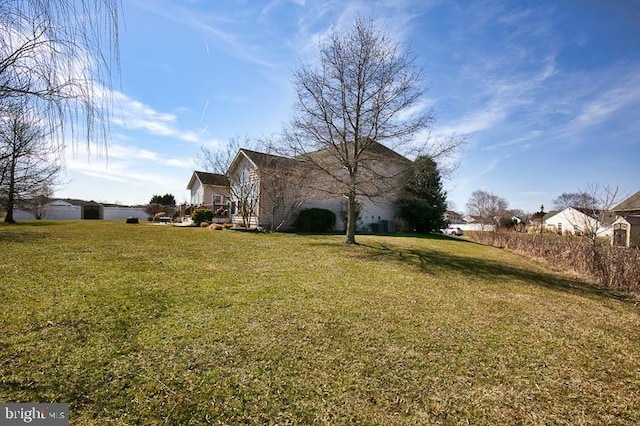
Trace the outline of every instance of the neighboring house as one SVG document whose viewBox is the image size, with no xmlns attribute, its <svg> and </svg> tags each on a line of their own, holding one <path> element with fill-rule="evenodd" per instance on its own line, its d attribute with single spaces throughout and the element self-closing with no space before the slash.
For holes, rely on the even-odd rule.
<svg viewBox="0 0 640 426">
<path fill-rule="evenodd" d="M 586 235 L 589 236 L 611 236 L 611 226 L 612 218 L 610 214 L 601 214 L 571 207 L 568 207 L 560 211 L 553 211 L 544 216 L 544 225 L 546 231 L 554 232 L 560 234 Z"/>
<path fill-rule="evenodd" d="M 306 155 L 313 156 L 314 160 L 327 161 L 325 171 L 317 170 L 305 162 L 305 157 L 288 158 L 244 149 L 240 149 L 227 173 L 231 181 L 231 214 L 233 222 L 239 224 L 247 221 L 249 226 L 261 226 L 272 229 L 287 229 L 298 210 L 314 207 L 331 210 L 336 216 L 336 230 L 343 230 L 347 227 L 344 221 L 346 204 L 335 181 L 327 176 L 326 170 L 331 167 L 333 174 L 342 173 L 339 165 L 331 163 L 331 157 L 322 150 Z M 372 143 L 367 151 L 366 155 L 369 167 L 389 172 L 389 188 L 371 198 L 359 197 L 360 213 L 357 227 L 359 231 L 369 231 L 392 232 L 396 230 L 396 210 L 394 203 L 401 184 L 401 174 L 412 162 L 394 151 L 378 143 Z"/>
<path fill-rule="evenodd" d="M 125 219 L 129 217 L 134 217 L 143 218 L 148 216 L 144 211 L 144 206 L 125 206 L 113 204 L 103 204 L 92 201 L 87 201 L 75 199 L 58 199 L 50 202 L 46 205 L 42 219 L 47 220 L 79 220 L 83 219 L 92 220 L 112 220 Z M 14 213 L 15 220 L 35 220 L 36 216 L 33 212 L 19 208 Z"/>
<path fill-rule="evenodd" d="M 229 190 L 228 180 L 224 175 L 199 171 L 194 171 L 186 188 L 190 191 L 190 202 L 193 207 L 201 207 L 210 209 L 220 216 L 228 216 Z"/>
<path fill-rule="evenodd" d="M 483 224 L 479 218 L 468 215 L 463 215 L 458 213 L 450 210 L 445 213 L 444 218 L 447 223 L 452 226 L 459 228 L 464 231 L 492 231 L 495 229 L 495 225 L 491 224 Z"/>
<path fill-rule="evenodd" d="M 616 246 L 633 247 L 640 247 L 640 190 L 613 208 L 612 211 L 616 216 L 616 220 L 612 223 L 613 231 L 612 245 Z"/>
<path fill-rule="evenodd" d="M 455 226 L 458 227 L 464 231 L 479 231 L 477 232 L 486 231 L 495 231 L 495 224 L 485 223 L 480 217 L 468 215 L 466 215 L 462 218 L 464 222 Z"/>
<path fill-rule="evenodd" d="M 454 211 L 450 210 L 447 210 L 444 215 L 444 219 L 447 223 L 451 225 L 465 224 L 468 223 L 464 220 L 464 216 Z"/>
</svg>

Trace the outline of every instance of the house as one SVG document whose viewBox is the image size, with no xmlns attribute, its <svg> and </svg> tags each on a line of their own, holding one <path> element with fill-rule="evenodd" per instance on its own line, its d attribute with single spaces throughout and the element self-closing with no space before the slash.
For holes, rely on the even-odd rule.
<svg viewBox="0 0 640 426">
<path fill-rule="evenodd" d="M 331 210 L 336 216 L 336 230 L 344 230 L 346 226 L 346 201 L 343 195 L 344 191 L 336 177 L 344 172 L 334 158 L 324 149 L 301 156 L 290 158 L 244 149 L 240 149 L 227 173 L 231 181 L 231 216 L 233 222 L 245 226 L 261 226 L 270 229 L 287 229 L 298 210 L 315 207 Z M 377 173 L 384 172 L 389 178 L 380 181 L 387 181 L 384 188 L 372 179 L 363 181 L 362 185 L 372 197 L 359 197 L 359 220 L 357 226 L 358 231 L 369 231 L 392 232 L 396 230 L 396 211 L 394 203 L 403 173 L 412 162 L 394 151 L 376 142 L 371 142 L 361 157 L 366 165 L 366 170 L 373 170 Z M 322 171 L 316 166 L 322 163 Z"/>
<path fill-rule="evenodd" d="M 229 190 L 229 182 L 225 175 L 198 171 L 194 171 L 186 188 L 190 191 L 190 202 L 193 207 L 201 207 L 210 209 L 219 216 L 228 216 Z"/>
<path fill-rule="evenodd" d="M 114 204 L 105 204 L 89 201 L 68 198 L 52 200 L 42 208 L 40 213 L 41 219 L 50 220 L 114 220 L 125 219 L 129 217 L 147 217 L 148 215 L 144 210 L 144 206 L 126 206 Z M 35 212 L 21 208 L 17 208 L 14 213 L 15 220 L 33 220 L 37 219 Z"/>
<path fill-rule="evenodd" d="M 464 216 L 452 210 L 447 210 L 444 215 L 444 219 L 448 224 L 453 225 L 464 224 L 468 223 L 464 220 Z"/>
<path fill-rule="evenodd" d="M 613 231 L 613 237 L 611 241 L 613 246 L 634 247 L 640 247 L 640 190 L 613 208 L 612 211 L 616 216 L 616 220 L 612 223 Z"/>
<path fill-rule="evenodd" d="M 604 212 L 592 211 L 572 207 L 568 207 L 562 210 L 550 212 L 544 216 L 544 230 L 561 234 L 585 235 L 594 237 L 597 236 L 611 236 L 611 226 L 612 218 L 610 213 Z"/>
</svg>

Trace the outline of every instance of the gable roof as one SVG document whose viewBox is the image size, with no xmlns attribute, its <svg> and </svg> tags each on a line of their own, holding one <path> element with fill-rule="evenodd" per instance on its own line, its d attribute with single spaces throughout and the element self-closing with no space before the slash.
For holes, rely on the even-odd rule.
<svg viewBox="0 0 640 426">
<path fill-rule="evenodd" d="M 186 188 L 191 190 L 197 178 L 203 185 L 224 186 L 228 186 L 228 180 L 225 175 L 220 174 L 198 171 L 194 171 L 190 180 Z"/>
<path fill-rule="evenodd" d="M 246 149 L 242 148 L 240 151 L 251 161 L 259 168 L 264 167 L 274 167 L 283 166 L 287 167 L 294 166 L 296 163 L 295 159 L 285 157 L 272 154 L 264 153 Z"/>
<path fill-rule="evenodd" d="M 396 161 L 411 163 L 411 161 L 402 155 L 380 143 L 373 141 L 364 149 L 370 153 L 389 159 Z"/>
<path fill-rule="evenodd" d="M 615 222 L 625 221 L 626 222 L 630 225 L 634 226 L 635 225 L 640 225 L 640 215 L 625 215 L 627 216 L 622 216 L 618 218 Z"/>
<path fill-rule="evenodd" d="M 65 198 L 59 198 L 52 202 L 56 202 L 61 201 L 66 204 L 71 205 L 79 206 L 92 205 L 104 205 L 96 202 L 92 200 L 88 201 L 79 199 Z"/>
<path fill-rule="evenodd" d="M 607 211 L 588 209 L 572 207 L 568 207 L 564 209 L 559 211 L 551 211 L 543 217 L 545 222 L 560 214 L 568 214 L 565 212 L 571 211 L 579 213 L 587 217 L 598 221 L 601 225 L 606 226 L 610 225 L 615 219 L 615 215 L 612 211 Z"/>
<path fill-rule="evenodd" d="M 231 171 L 235 169 L 241 162 L 244 159 L 248 160 L 252 165 L 258 169 L 265 169 L 269 168 L 276 169 L 281 168 L 287 170 L 291 170 L 299 165 L 295 159 L 281 156 L 254 151 L 244 148 L 240 148 L 229 167 L 227 173 L 232 173 Z"/>
<path fill-rule="evenodd" d="M 374 140 L 367 139 L 367 140 L 363 142 L 365 146 L 362 150 L 360 159 L 367 160 L 367 159 L 376 161 L 381 159 L 408 164 L 413 162 L 397 152 Z M 305 157 L 318 159 L 329 158 L 339 155 L 331 146 L 300 155 L 295 157 L 304 161 Z M 354 141 L 347 143 L 344 148 L 348 151 L 353 151 L 348 147 L 354 144 Z M 369 154 L 368 156 L 362 154 Z"/>
<path fill-rule="evenodd" d="M 620 212 L 640 210 L 640 190 L 623 201 L 612 209 L 615 212 Z"/>
<path fill-rule="evenodd" d="M 312 162 L 319 161 L 327 164 L 331 164 L 335 165 L 335 154 L 330 146 L 322 149 L 292 157 L 288 157 L 260 152 L 244 148 L 239 149 L 229 168 L 229 172 L 237 167 L 244 158 L 251 163 L 258 169 L 266 169 L 270 168 L 290 172 L 295 170 L 304 171 L 305 164 L 309 163 L 309 159 L 313 159 Z M 385 146 L 377 142 L 369 140 L 363 151 L 362 161 L 381 163 L 387 165 L 391 163 L 401 164 L 407 166 L 413 162 L 405 157 Z"/>
</svg>

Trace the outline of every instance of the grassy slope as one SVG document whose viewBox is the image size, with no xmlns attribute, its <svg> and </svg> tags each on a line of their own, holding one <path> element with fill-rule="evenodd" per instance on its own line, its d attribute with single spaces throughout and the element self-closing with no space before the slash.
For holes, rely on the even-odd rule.
<svg viewBox="0 0 640 426">
<path fill-rule="evenodd" d="M 336 236 L 265 235 L 102 222 L 48 223 L 0 227 L 0 290 L 3 308 L 0 318 L 0 401 L 71 402 L 72 424 L 127 423 L 287 423 L 378 424 L 471 423 L 639 424 L 640 418 L 640 311 L 636 305 L 587 290 L 571 278 L 544 272 L 536 264 L 507 252 L 449 238 L 360 237 L 361 247 L 344 247 Z"/>
</svg>

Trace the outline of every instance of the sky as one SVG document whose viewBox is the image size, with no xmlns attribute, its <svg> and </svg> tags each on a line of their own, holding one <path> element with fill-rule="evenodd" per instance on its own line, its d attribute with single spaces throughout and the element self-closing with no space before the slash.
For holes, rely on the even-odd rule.
<svg viewBox="0 0 640 426">
<path fill-rule="evenodd" d="M 114 80 L 110 138 L 107 154 L 88 153 L 82 143 L 68 150 L 64 177 L 54 196 L 132 205 L 148 203 L 153 195 L 173 193 L 178 203 L 190 200 L 186 187 L 194 170 L 203 170 L 196 160 L 202 147 L 221 150 L 233 138 L 258 138 L 277 134 L 292 114 L 295 98 L 291 75 L 301 64 L 315 61 L 319 44 L 333 28 L 347 29 L 358 16 L 370 17 L 416 59 L 416 65 L 425 71 L 425 85 L 429 88 L 419 106 L 434 109 L 437 120 L 433 124 L 433 135 L 468 135 L 468 142 L 454 159 L 460 166 L 443 181 L 449 200 L 457 211 L 464 212 L 471 193 L 480 189 L 507 199 L 509 207 L 535 213 L 543 203 L 547 211 L 560 193 L 581 191 L 594 184 L 618 188 L 621 199 L 640 189 L 640 0 L 477 1 L 399 0 L 236 0 L 122 0 L 122 21 L 120 31 L 120 76 Z"/>
</svg>

